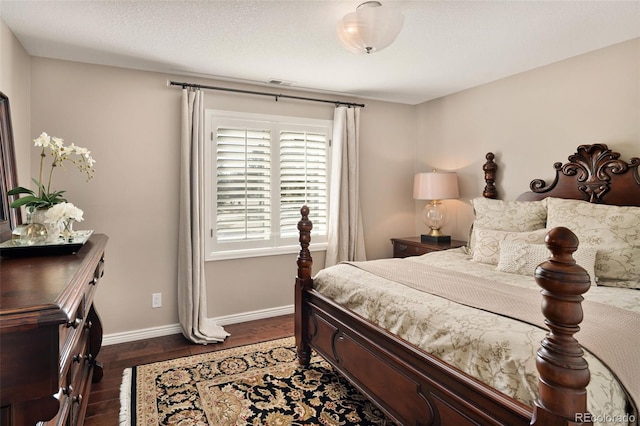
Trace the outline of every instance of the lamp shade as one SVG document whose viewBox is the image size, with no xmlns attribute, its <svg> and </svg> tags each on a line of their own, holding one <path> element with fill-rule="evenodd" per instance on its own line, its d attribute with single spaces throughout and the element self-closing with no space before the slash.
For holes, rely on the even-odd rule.
<svg viewBox="0 0 640 426">
<path fill-rule="evenodd" d="M 421 200 L 433 200 L 454 199 L 459 197 L 459 192 L 456 172 L 433 172 L 416 174 L 414 180 L 414 187 L 413 198 Z"/>
<path fill-rule="evenodd" d="M 359 5 L 356 11 L 348 14 L 338 21 L 337 28 L 338 38 L 346 49 L 354 53 L 372 53 L 383 49 L 388 46 L 395 40 L 403 25 L 404 17 L 399 10 L 389 7 L 383 7 L 381 3 L 377 1 L 369 1 Z"/>
</svg>

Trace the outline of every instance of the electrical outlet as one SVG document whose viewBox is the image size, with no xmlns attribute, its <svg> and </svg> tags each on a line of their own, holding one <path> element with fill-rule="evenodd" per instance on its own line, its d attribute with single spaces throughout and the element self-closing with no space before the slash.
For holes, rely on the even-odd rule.
<svg viewBox="0 0 640 426">
<path fill-rule="evenodd" d="M 162 305 L 162 294 L 160 293 L 153 293 L 152 296 L 152 308 L 160 308 Z"/>
</svg>

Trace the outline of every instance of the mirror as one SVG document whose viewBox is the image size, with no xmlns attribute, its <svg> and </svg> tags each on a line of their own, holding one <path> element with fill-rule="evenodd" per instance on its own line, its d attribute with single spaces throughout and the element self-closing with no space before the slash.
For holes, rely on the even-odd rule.
<svg viewBox="0 0 640 426">
<path fill-rule="evenodd" d="M 0 91 L 0 162 L 1 166 L 0 171 L 0 193 L 3 197 L 0 201 L 0 242 L 5 241 L 11 238 L 11 232 L 21 221 L 20 209 L 9 208 L 9 206 L 14 197 L 7 196 L 7 191 L 17 186 L 17 177 L 14 144 L 9 103 L 9 98 Z"/>
</svg>

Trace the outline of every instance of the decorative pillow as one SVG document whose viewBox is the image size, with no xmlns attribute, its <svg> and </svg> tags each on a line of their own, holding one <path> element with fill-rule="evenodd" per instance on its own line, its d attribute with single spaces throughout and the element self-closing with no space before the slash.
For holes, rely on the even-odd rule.
<svg viewBox="0 0 640 426">
<path fill-rule="evenodd" d="M 544 239 L 548 231 L 547 229 L 542 229 L 526 232 L 511 232 L 496 230 L 474 228 L 475 244 L 475 248 L 473 252 L 472 259 L 477 262 L 497 265 L 500 257 L 500 243 L 504 241 L 512 241 L 533 244 L 540 244 L 544 243 Z"/>
<path fill-rule="evenodd" d="M 472 204 L 475 214 L 475 218 L 472 227 L 480 229 L 489 229 L 513 232 L 519 232 L 530 231 L 545 228 L 547 215 L 546 201 L 512 201 L 498 200 L 479 197 L 472 200 Z M 475 248 L 475 232 L 471 231 L 469 241 L 469 250 L 472 255 Z"/>
<path fill-rule="evenodd" d="M 564 226 L 572 230 L 578 238 L 581 244 L 598 247 L 595 265 L 595 269 L 599 285 L 606 285 L 631 288 L 640 288 L 640 207 L 624 206 L 615 206 L 595 204 L 584 201 L 548 198 L 548 228 L 559 226 Z"/>
<path fill-rule="evenodd" d="M 514 241 L 502 241 L 500 244 L 500 255 L 497 270 L 504 272 L 530 276 L 534 276 L 535 270 L 537 266 L 551 257 L 551 253 L 544 244 L 530 244 Z M 578 249 L 573 253 L 573 257 L 577 264 L 584 268 L 589 275 L 590 279 L 592 285 L 596 285 L 596 277 L 594 268 L 597 250 L 598 251 L 597 247 L 591 247 L 579 245 Z"/>
</svg>

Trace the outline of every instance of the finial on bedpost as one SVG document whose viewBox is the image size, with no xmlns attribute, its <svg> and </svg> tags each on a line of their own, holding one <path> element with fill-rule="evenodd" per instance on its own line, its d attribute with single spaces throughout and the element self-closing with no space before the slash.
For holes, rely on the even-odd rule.
<svg viewBox="0 0 640 426">
<path fill-rule="evenodd" d="M 584 353 L 578 342 L 573 336 L 580 329 L 578 325 L 583 320 L 583 312 L 581 302 L 585 299 L 581 296 L 590 289 L 590 281 L 588 273 L 573 260 L 572 253 L 577 250 L 579 242 L 575 234 L 567 228 L 557 227 L 551 230 L 545 238 L 546 247 L 552 252 L 552 258 L 538 266 L 535 273 L 535 280 L 542 289 L 542 312 L 549 330 L 537 353 L 536 364 L 539 374 L 539 396 L 535 403 L 531 425 L 570 425 L 591 424 L 584 420 L 591 418 L 587 415 L 586 396 L 586 387 L 590 380 L 590 375 L 587 362 L 583 358 Z"/>
<path fill-rule="evenodd" d="M 307 309 L 304 303 L 306 291 L 312 288 L 313 282 L 311 277 L 312 267 L 312 258 L 308 248 L 310 243 L 311 237 L 312 223 L 309 219 L 309 208 L 305 205 L 299 210 L 302 217 L 297 226 L 299 231 L 299 240 L 301 248 L 297 258 L 297 275 L 295 284 L 294 305 L 295 303 L 294 324 L 298 361 L 300 365 L 308 365 L 310 361 L 311 351 L 309 344 L 308 327 L 306 320 L 307 316 L 303 311 Z"/>
<path fill-rule="evenodd" d="M 298 277 L 301 279 L 309 279 L 311 276 L 312 258 L 308 249 L 311 239 L 312 222 L 309 219 L 309 209 L 305 204 L 300 210 L 300 212 L 302 217 L 297 226 L 299 231 L 299 240 L 301 248 L 297 259 L 298 271 Z"/>
<path fill-rule="evenodd" d="M 485 183 L 486 183 L 483 193 L 483 196 L 486 198 L 497 199 L 497 190 L 495 184 L 496 172 L 498 168 L 497 164 L 493 161 L 495 157 L 493 153 L 490 152 L 485 155 L 486 160 L 487 160 L 483 166 Z"/>
</svg>

